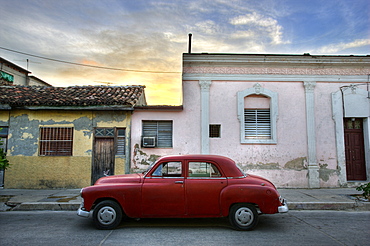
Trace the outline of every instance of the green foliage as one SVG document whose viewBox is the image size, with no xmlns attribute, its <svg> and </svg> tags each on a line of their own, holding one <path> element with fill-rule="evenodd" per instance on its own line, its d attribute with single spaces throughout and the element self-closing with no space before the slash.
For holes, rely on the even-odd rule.
<svg viewBox="0 0 370 246">
<path fill-rule="evenodd" d="M 362 185 L 357 187 L 356 190 L 359 191 L 363 191 L 363 194 L 362 194 L 367 200 L 370 196 L 370 182 L 366 184 L 364 184 Z"/>
<path fill-rule="evenodd" d="M 5 153 L 3 149 L 0 149 L 0 171 L 1 169 L 5 170 L 10 167 L 10 163 L 9 162 L 6 158 L 6 157 Z"/>
<path fill-rule="evenodd" d="M 6 159 L 6 155 L 3 149 L 1 147 L 0 149 L 0 170 L 5 170 L 10 167 L 10 164 L 8 160 Z M 0 146 L 4 144 L 2 143 L 4 142 L 0 141 Z M 0 129 L 1 131 L 1 127 Z"/>
</svg>

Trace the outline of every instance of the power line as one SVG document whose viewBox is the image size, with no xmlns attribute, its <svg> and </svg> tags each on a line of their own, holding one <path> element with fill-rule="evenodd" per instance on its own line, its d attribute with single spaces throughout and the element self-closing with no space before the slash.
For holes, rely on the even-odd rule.
<svg viewBox="0 0 370 246">
<path fill-rule="evenodd" d="M 72 62 L 65 61 L 51 58 L 44 57 L 27 53 L 14 50 L 2 47 L 0 47 L 0 49 L 20 54 L 38 58 L 55 62 L 63 63 L 73 65 L 88 67 L 93 68 L 110 70 L 123 71 L 129 72 L 148 73 L 167 73 L 171 74 L 182 73 L 180 72 L 175 72 L 159 71 L 141 70 L 129 69 L 117 68 L 98 66 L 94 65 L 90 65 Z"/>
</svg>

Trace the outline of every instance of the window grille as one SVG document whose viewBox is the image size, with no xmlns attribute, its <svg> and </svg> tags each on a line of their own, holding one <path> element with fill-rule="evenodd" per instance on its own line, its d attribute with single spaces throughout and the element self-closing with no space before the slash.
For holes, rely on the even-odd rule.
<svg viewBox="0 0 370 246">
<path fill-rule="evenodd" d="M 245 109 L 244 111 L 245 127 L 245 138 L 248 139 L 270 139 L 271 137 L 271 126 L 270 113 L 270 109 Z"/>
<path fill-rule="evenodd" d="M 156 142 L 156 147 L 172 147 L 172 140 L 173 126 L 173 122 L 171 121 L 143 121 L 142 137 L 155 137 L 156 139 L 155 144 Z M 142 147 L 146 147 L 143 144 L 142 145 Z"/>
<path fill-rule="evenodd" d="M 40 143 L 39 147 L 41 156 L 72 156 L 73 138 L 73 128 L 69 127 L 40 127 Z"/>
<path fill-rule="evenodd" d="M 209 137 L 212 138 L 220 138 L 221 136 L 221 125 L 217 124 L 213 124 L 209 126 Z"/>
</svg>

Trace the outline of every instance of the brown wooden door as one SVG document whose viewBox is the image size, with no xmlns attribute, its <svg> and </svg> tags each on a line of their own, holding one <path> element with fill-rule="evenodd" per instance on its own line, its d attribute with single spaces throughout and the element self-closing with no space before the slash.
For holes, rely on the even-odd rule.
<svg viewBox="0 0 370 246">
<path fill-rule="evenodd" d="M 92 167 L 92 179 L 91 177 L 92 184 L 96 182 L 95 181 L 104 176 L 104 173 L 107 173 L 109 175 L 113 175 L 114 173 L 114 138 L 95 138 Z"/>
<path fill-rule="evenodd" d="M 364 148 L 363 125 L 363 119 L 356 119 L 352 118 L 348 119 L 346 118 L 344 121 L 344 126 L 345 148 L 346 164 L 347 180 L 366 180 L 366 171 L 365 156 Z"/>
</svg>

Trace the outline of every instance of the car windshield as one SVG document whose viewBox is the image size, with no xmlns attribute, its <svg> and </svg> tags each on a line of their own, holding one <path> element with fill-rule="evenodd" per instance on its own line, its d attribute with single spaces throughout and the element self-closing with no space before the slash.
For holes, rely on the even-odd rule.
<svg viewBox="0 0 370 246">
<path fill-rule="evenodd" d="M 154 162 L 151 164 L 149 166 L 146 171 L 143 172 L 144 175 L 148 173 L 153 167 L 157 162 L 156 160 L 155 162 Z"/>
</svg>

